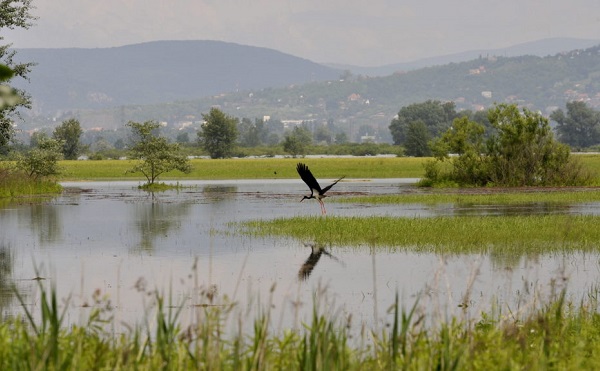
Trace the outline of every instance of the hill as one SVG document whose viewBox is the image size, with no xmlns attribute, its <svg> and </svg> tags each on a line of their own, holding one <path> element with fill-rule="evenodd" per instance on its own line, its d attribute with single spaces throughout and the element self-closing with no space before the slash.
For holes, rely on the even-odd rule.
<svg viewBox="0 0 600 371">
<path fill-rule="evenodd" d="M 227 113 L 240 118 L 261 118 L 265 116 L 280 120 L 311 121 L 315 123 L 331 123 L 339 130 L 344 130 L 353 141 L 360 135 L 375 135 L 378 140 L 390 141 L 388 126 L 395 114 L 404 106 L 430 99 L 455 102 L 457 109 L 482 110 L 496 103 L 515 103 L 547 114 L 573 100 L 585 101 L 594 108 L 600 108 L 600 45 L 585 49 L 577 49 L 542 57 L 530 55 L 512 57 L 485 55 L 466 61 L 428 67 L 387 76 L 373 77 L 346 74 L 343 78 L 317 80 L 302 84 L 288 84 L 283 87 L 268 87 L 234 91 L 195 99 L 169 100 L 165 93 L 161 103 L 130 105 L 65 113 L 54 121 L 30 121 L 25 128 L 44 126 L 75 116 L 79 118 L 84 127 L 120 128 L 128 121 L 156 120 L 176 124 L 198 123 L 211 107 L 217 106 Z M 155 78 L 148 77 L 152 84 L 157 84 Z M 244 67 L 247 72 L 251 67 Z"/>
<path fill-rule="evenodd" d="M 269 49 L 215 41 L 158 41 L 119 47 L 88 49 L 79 48 L 57 49 L 17 49 L 17 60 L 37 63 L 29 76 L 31 83 L 15 80 L 14 85 L 28 91 L 34 99 L 35 108 L 38 113 L 52 113 L 59 110 L 82 109 L 95 109 L 134 104 L 148 104 L 198 98 L 232 91 L 286 86 L 314 81 L 334 79 L 340 75 L 340 71 L 300 58 Z"/>
<path fill-rule="evenodd" d="M 427 67 L 443 65 L 451 63 L 458 63 L 476 59 L 480 57 L 495 56 L 512 57 L 529 55 L 542 57 L 578 49 L 585 49 L 600 44 L 600 39 L 594 40 L 570 38 L 548 38 L 497 49 L 486 49 L 472 50 L 453 54 L 421 59 L 413 61 L 373 67 L 364 67 L 348 65 L 332 64 L 327 64 L 328 66 L 342 70 L 347 70 L 353 73 L 368 76 L 384 76 L 403 71 L 409 71 Z"/>
<path fill-rule="evenodd" d="M 564 108 L 567 101 L 582 100 L 594 107 L 600 107 L 600 45 L 596 47 L 543 57 L 530 56 L 512 57 L 482 57 L 469 61 L 425 68 L 383 77 L 348 76 L 344 79 L 316 82 L 282 88 L 270 88 L 226 94 L 194 100 L 146 106 L 125 107 L 106 115 L 124 120 L 139 120 L 152 118 L 171 122 L 194 116 L 198 117 L 212 106 L 217 106 L 237 117 L 259 118 L 266 115 L 283 120 L 315 120 L 321 122 L 330 120 L 352 126 L 366 125 L 386 127 L 401 107 L 430 99 L 455 102 L 457 109 L 480 110 L 500 102 L 514 103 L 548 114 L 557 108 Z"/>
</svg>

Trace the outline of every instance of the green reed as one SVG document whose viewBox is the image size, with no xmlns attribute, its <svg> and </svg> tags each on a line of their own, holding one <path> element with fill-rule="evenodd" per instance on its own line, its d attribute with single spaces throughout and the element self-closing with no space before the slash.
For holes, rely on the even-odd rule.
<svg viewBox="0 0 600 371">
<path fill-rule="evenodd" d="M 28 309 L 24 309 L 26 320 L 11 318 L 0 323 L 0 369 L 60 370 L 105 369 L 179 370 L 200 369 L 243 370 L 297 369 L 308 370 L 454 370 L 461 369 L 484 370 L 525 369 L 538 370 L 597 369 L 600 365 L 600 321 L 598 301 L 600 289 L 592 288 L 580 302 L 568 300 L 564 290 L 555 294 L 549 301 L 522 315 L 511 312 L 508 316 L 495 313 L 482 313 L 480 320 L 466 322 L 453 316 L 435 327 L 419 308 L 418 298 L 409 311 L 401 308 L 398 295 L 389 310 L 392 319 L 389 327 L 379 330 L 362 329 L 359 339 L 354 339 L 349 321 L 340 321 L 332 311 L 323 309 L 315 299 L 312 316 L 303 327 L 276 332 L 272 328 L 272 303 L 266 303 L 263 310 L 257 314 L 251 332 L 223 331 L 224 322 L 236 320 L 227 306 L 200 306 L 198 321 L 183 329 L 177 316 L 182 306 L 166 307 L 162 297 L 156 296 L 158 304 L 154 322 L 145 325 L 156 328 L 155 336 L 137 326 L 120 334 L 99 331 L 89 323 L 84 326 L 64 326 L 64 301 L 59 300 L 54 289 L 46 290 L 39 281 L 40 298 L 36 301 L 41 309 L 38 321 Z M 23 308 L 27 308 L 24 298 L 18 296 Z"/>
</svg>

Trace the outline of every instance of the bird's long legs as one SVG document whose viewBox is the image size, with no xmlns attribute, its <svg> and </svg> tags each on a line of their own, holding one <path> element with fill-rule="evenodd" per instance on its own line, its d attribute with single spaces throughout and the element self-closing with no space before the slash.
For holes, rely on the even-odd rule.
<svg viewBox="0 0 600 371">
<path fill-rule="evenodd" d="M 326 210 L 324 204 L 322 200 L 318 199 L 319 204 L 320 203 L 322 215 L 326 215 Z"/>
</svg>

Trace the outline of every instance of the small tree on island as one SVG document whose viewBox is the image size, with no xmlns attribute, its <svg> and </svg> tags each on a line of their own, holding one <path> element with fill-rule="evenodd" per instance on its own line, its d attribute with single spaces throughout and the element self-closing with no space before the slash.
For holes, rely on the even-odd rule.
<svg viewBox="0 0 600 371">
<path fill-rule="evenodd" d="M 147 178 L 147 185 L 153 185 L 158 177 L 162 174 L 174 170 L 178 170 L 184 173 L 191 173 L 191 165 L 188 159 L 184 155 L 179 153 L 181 147 L 176 143 L 169 143 L 167 138 L 163 137 L 158 134 L 158 130 L 160 126 L 156 121 L 147 121 L 143 123 L 131 122 L 127 124 L 132 130 L 133 136 L 129 153 L 132 159 L 140 160 L 141 161 L 132 168 L 126 172 L 133 173 L 141 172 Z"/>
</svg>

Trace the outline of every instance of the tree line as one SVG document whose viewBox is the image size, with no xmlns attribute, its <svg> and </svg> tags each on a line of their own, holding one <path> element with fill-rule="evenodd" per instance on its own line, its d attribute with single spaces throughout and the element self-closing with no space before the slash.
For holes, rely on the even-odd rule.
<svg viewBox="0 0 600 371">
<path fill-rule="evenodd" d="M 417 103 L 402 107 L 389 126 L 390 131 L 395 145 L 399 145 L 404 147 L 406 155 L 418 157 L 429 156 L 433 154 L 430 144 L 433 139 L 438 138 L 447 130 L 453 126 L 454 119 L 465 117 L 483 126 L 487 137 L 497 132 L 489 118 L 489 112 L 496 108 L 480 111 L 457 111 L 454 102 L 443 102 L 436 100 L 428 100 L 421 103 Z M 600 144 L 600 111 L 595 110 L 582 101 L 574 101 L 566 103 L 566 111 L 559 109 L 555 110 L 549 117 L 550 121 L 555 123 L 554 130 L 558 141 L 565 144 L 578 151 L 595 150 Z"/>
</svg>

